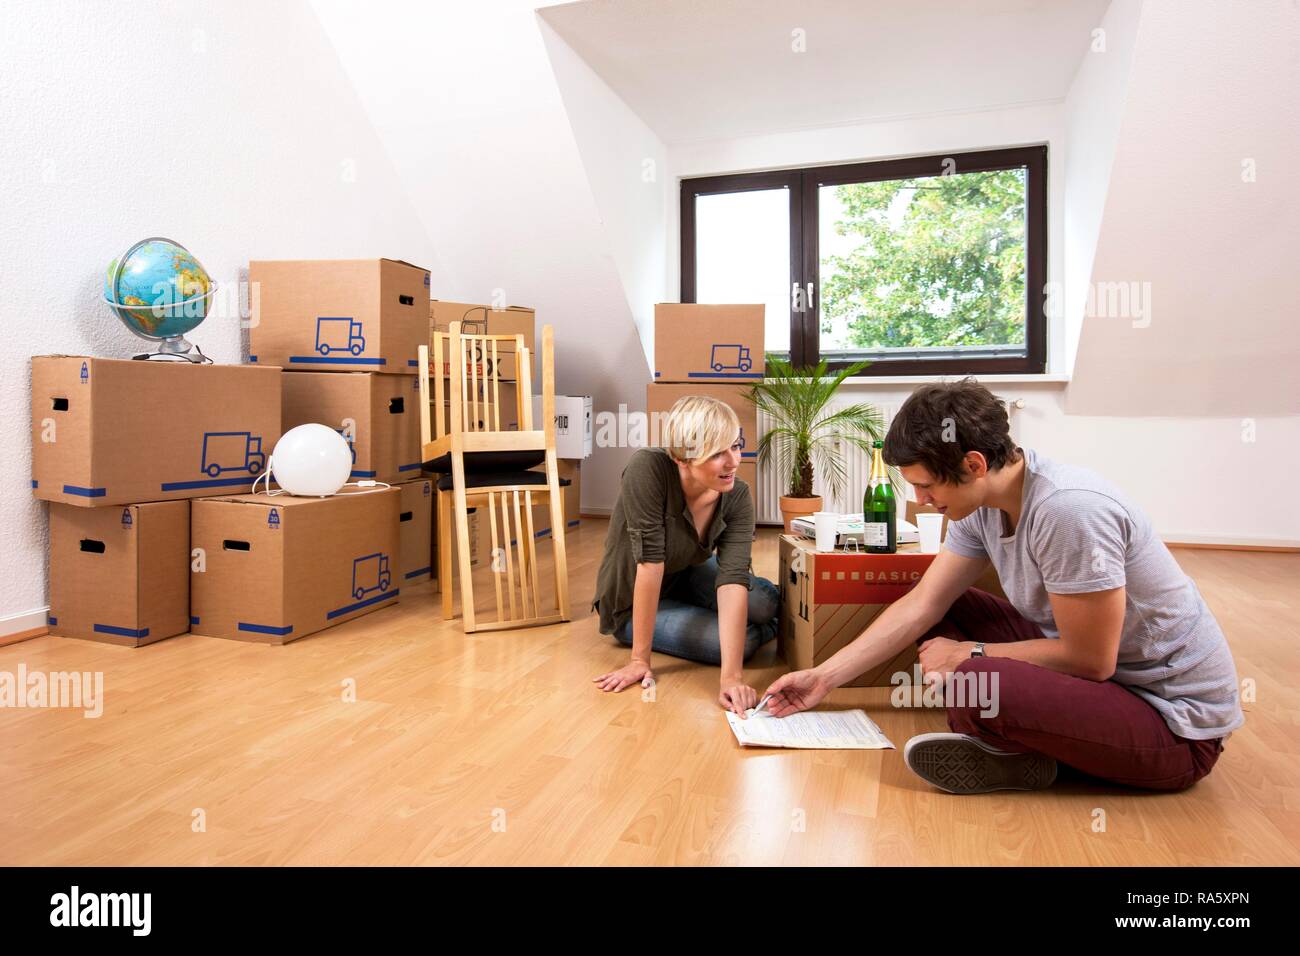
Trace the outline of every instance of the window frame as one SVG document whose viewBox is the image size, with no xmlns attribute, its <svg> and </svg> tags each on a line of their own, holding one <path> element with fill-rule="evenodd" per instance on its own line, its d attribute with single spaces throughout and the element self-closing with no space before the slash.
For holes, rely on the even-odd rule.
<svg viewBox="0 0 1300 956">
<path fill-rule="evenodd" d="M 696 238 L 695 199 L 702 195 L 786 188 L 790 198 L 790 283 L 805 289 L 819 281 L 819 190 L 821 186 L 941 175 L 950 161 L 952 174 L 1026 168 L 1026 209 L 1025 356 L 875 359 L 859 374 L 869 376 L 952 374 L 1041 374 L 1046 372 L 1047 319 L 1045 301 L 1047 266 L 1047 145 L 1037 145 L 909 157 L 897 159 L 680 179 L 680 302 L 696 302 Z M 820 358 L 820 288 L 815 287 L 808 309 L 797 311 L 791 294 L 790 327 L 790 359 L 796 368 L 813 368 Z M 852 364 L 852 360 L 828 361 L 828 371 L 836 372 Z"/>
</svg>

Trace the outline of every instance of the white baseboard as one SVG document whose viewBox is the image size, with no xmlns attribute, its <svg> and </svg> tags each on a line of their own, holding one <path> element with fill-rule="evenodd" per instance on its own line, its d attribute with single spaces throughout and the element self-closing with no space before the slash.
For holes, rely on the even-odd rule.
<svg viewBox="0 0 1300 956">
<path fill-rule="evenodd" d="M 47 626 L 49 610 L 48 606 L 39 608 L 26 612 L 22 612 L 4 617 L 0 617 L 0 638 L 42 627 Z"/>
<path fill-rule="evenodd" d="M 1158 536 L 1169 546 L 1175 546 L 1180 544 L 1210 547 L 1219 546 L 1225 547 L 1248 548 L 1300 549 L 1300 540 L 1283 538 L 1250 537 L 1227 535 L 1169 532 Z"/>
</svg>

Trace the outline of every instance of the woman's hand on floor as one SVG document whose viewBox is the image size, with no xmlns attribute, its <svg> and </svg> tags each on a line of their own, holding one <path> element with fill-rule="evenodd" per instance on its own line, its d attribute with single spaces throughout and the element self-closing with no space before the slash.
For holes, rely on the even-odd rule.
<svg viewBox="0 0 1300 956">
<path fill-rule="evenodd" d="M 771 684 L 764 695 L 772 695 L 767 706 L 767 711 L 777 718 L 814 708 L 825 696 L 831 688 L 825 685 L 815 668 L 787 673 Z"/>
<path fill-rule="evenodd" d="M 738 715 L 744 719 L 747 711 L 758 704 L 758 695 L 755 689 L 744 683 L 743 679 L 728 680 L 724 679 L 722 683 L 718 699 L 720 706 L 729 711 Z"/>
<path fill-rule="evenodd" d="M 629 664 L 618 670 L 601 675 L 593 679 L 603 691 L 611 691 L 618 692 L 629 686 L 638 683 L 643 687 L 651 687 L 654 682 L 654 676 L 648 663 L 633 659 Z"/>
</svg>

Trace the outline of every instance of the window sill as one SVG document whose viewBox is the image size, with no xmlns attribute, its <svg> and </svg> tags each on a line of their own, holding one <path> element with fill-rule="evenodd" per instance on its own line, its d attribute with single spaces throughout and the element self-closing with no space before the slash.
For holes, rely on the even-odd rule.
<svg viewBox="0 0 1300 956">
<path fill-rule="evenodd" d="M 854 376 L 845 379 L 842 384 L 855 386 L 866 385 L 915 385 L 945 381 L 954 381 L 966 376 L 954 373 L 945 375 Z M 1017 373 L 1007 374 L 993 374 L 972 374 L 976 379 L 988 385 L 1001 384 L 1067 384 L 1070 380 L 1070 375 L 1058 373 L 1024 374 Z"/>
</svg>

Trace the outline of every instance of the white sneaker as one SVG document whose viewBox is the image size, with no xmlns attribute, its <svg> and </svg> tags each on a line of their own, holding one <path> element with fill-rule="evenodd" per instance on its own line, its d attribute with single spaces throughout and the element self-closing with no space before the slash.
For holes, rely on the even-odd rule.
<svg viewBox="0 0 1300 956">
<path fill-rule="evenodd" d="M 940 789 L 953 794 L 973 794 L 1005 789 L 1034 790 L 1049 787 L 1056 779 L 1057 763 L 1054 759 L 1038 753 L 1010 753 L 1001 751 L 974 737 L 957 733 L 928 733 L 912 737 L 905 746 L 903 754 L 907 766 L 920 777 Z"/>
</svg>

